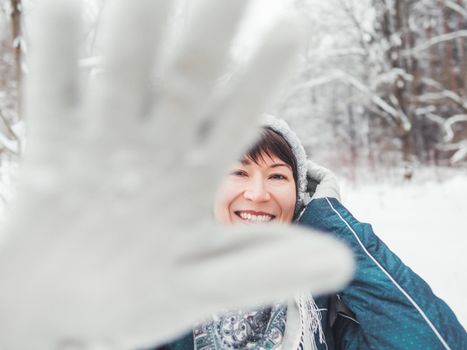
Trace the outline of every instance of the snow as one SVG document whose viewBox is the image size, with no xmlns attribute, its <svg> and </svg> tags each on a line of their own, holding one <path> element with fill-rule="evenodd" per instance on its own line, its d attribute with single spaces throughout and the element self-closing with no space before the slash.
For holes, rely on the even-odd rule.
<svg viewBox="0 0 467 350">
<path fill-rule="evenodd" d="M 428 49 L 433 46 L 439 43 L 446 41 L 450 41 L 457 38 L 463 38 L 467 37 L 467 30 L 461 30 L 439 35 L 431 38 L 425 42 L 414 47 L 412 49 L 403 51 L 403 55 L 417 55 L 421 52 Z"/>
<path fill-rule="evenodd" d="M 383 181 L 362 185 L 356 185 L 346 181 L 342 185 L 343 202 L 358 220 L 371 223 L 375 232 L 404 262 L 429 283 L 435 294 L 446 302 L 454 311 L 462 325 L 467 327 L 467 276 L 465 272 L 467 268 L 466 250 L 467 246 L 467 227 L 466 223 L 467 205 L 467 176 L 457 173 L 442 182 L 432 180 L 401 184 L 395 184 Z"/>
</svg>

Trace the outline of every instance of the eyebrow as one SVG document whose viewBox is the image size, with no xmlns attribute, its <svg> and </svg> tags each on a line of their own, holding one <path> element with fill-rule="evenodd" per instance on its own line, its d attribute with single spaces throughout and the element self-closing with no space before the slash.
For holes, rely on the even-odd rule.
<svg viewBox="0 0 467 350">
<path fill-rule="evenodd" d="M 276 163 L 272 165 L 271 164 L 270 168 L 275 168 L 284 166 L 290 168 L 291 168 L 288 164 L 282 163 Z"/>
<path fill-rule="evenodd" d="M 283 166 L 288 168 L 291 169 L 291 168 L 292 167 L 285 163 L 274 163 L 268 168 L 274 168 L 281 167 Z M 252 162 L 248 159 L 243 159 L 240 161 L 242 165 L 250 165 Z"/>
</svg>

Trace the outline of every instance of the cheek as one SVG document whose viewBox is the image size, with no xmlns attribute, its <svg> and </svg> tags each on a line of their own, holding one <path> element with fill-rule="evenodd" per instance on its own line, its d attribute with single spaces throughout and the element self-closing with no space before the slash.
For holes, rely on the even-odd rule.
<svg viewBox="0 0 467 350">
<path fill-rule="evenodd" d="M 281 208 L 281 217 L 282 221 L 291 222 L 293 218 L 294 212 L 295 214 L 296 198 L 295 185 L 284 188 L 275 195 Z"/>
<path fill-rule="evenodd" d="M 232 223 L 232 220 L 230 212 L 230 208 L 233 202 L 238 195 L 238 190 L 235 185 L 227 180 L 225 180 L 220 186 L 216 193 L 214 200 L 214 216 L 216 221 L 220 223 Z"/>
</svg>

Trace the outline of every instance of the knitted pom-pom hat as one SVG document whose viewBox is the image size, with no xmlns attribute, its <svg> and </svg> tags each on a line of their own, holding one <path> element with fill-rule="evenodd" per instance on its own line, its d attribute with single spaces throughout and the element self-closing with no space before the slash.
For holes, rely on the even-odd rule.
<svg viewBox="0 0 467 350">
<path fill-rule="evenodd" d="M 305 150 L 297 135 L 291 129 L 287 123 L 283 120 L 270 115 L 264 115 L 261 120 L 261 126 L 270 128 L 282 136 L 289 145 L 296 159 L 297 167 L 297 191 L 298 189 L 297 208 L 305 205 L 307 184 L 307 165 L 306 167 L 307 158 Z"/>
</svg>

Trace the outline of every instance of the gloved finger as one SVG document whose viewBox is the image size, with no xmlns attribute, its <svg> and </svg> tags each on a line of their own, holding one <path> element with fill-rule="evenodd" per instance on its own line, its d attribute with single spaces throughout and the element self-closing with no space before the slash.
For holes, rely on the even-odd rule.
<svg viewBox="0 0 467 350">
<path fill-rule="evenodd" d="M 193 143 L 199 130 L 199 125 L 205 111 L 215 83 L 222 71 L 229 53 L 229 47 L 231 43 L 247 1 L 243 0 L 203 0 L 194 3 L 195 6 L 193 16 L 186 28 L 177 49 L 168 64 L 162 69 L 164 73 L 162 77 L 160 96 L 155 107 L 154 136 L 161 148 L 166 148 L 169 142 L 173 157 L 184 154 L 193 147 Z"/>
<path fill-rule="evenodd" d="M 313 162 L 309 160 L 307 162 L 307 175 L 319 183 L 313 195 L 313 199 L 322 198 L 328 197 L 333 198 L 340 200 L 340 188 L 338 180 L 336 176 L 332 171 Z"/>
<path fill-rule="evenodd" d="M 258 136 L 259 124 L 258 120 L 281 86 L 289 75 L 293 63 L 298 56 L 297 54 L 302 42 L 301 28 L 296 24 L 296 18 L 287 18 L 278 23 L 265 37 L 262 44 L 252 58 L 250 62 L 239 77 L 216 115 L 220 116 L 215 121 L 206 143 L 205 152 L 214 164 L 219 164 L 217 170 L 221 172 L 216 175 L 222 176 L 231 162 L 241 156 L 253 143 Z"/>
<path fill-rule="evenodd" d="M 54 140 L 61 131 L 60 127 L 65 122 L 69 122 L 64 118 L 70 118 L 71 110 L 79 100 L 78 87 L 78 69 L 77 60 L 78 54 L 77 49 L 80 30 L 80 9 L 77 1 L 48 0 L 38 6 L 37 13 L 31 14 L 31 47 L 28 58 L 29 73 L 26 77 L 25 105 L 24 107 L 28 122 L 29 130 L 28 138 L 29 142 L 41 141 L 35 143 L 35 147 L 29 151 L 40 155 L 44 149 L 44 158 L 48 150 L 53 152 L 54 146 L 49 143 Z"/>
<path fill-rule="evenodd" d="M 172 2 L 163 0 L 137 0 L 131 1 L 118 0 L 108 3 L 109 7 L 103 19 L 101 42 L 102 68 L 98 75 L 91 80 L 85 107 L 85 115 L 89 117 L 92 127 L 99 130 L 111 127 L 117 131 L 103 135 L 119 139 L 126 134 L 130 134 L 131 127 L 135 125 L 135 119 L 143 117 L 150 93 L 150 83 L 157 54 L 162 44 L 162 36 Z"/>
<path fill-rule="evenodd" d="M 307 164 L 307 172 L 308 176 L 317 181 L 320 182 L 326 177 L 330 176 L 335 177 L 335 175 L 328 169 L 308 159 Z"/>
<path fill-rule="evenodd" d="M 293 295 L 298 291 L 306 291 L 315 295 L 319 295 L 335 291 L 343 287 L 351 279 L 354 269 L 354 260 L 350 250 L 340 242 L 326 235 L 288 226 L 274 227 L 269 225 L 248 230 L 249 232 L 240 229 L 229 232 L 215 232 L 211 241 L 205 242 L 205 246 L 199 255 L 186 256 L 179 262 L 182 273 L 173 279 L 177 298 L 182 304 L 184 314 L 190 319 L 202 319 L 214 312 L 230 309 L 251 307 L 284 299 Z M 163 339 L 172 336 L 185 327 L 191 326 L 179 318 L 168 324 L 157 324 L 158 334 Z"/>
</svg>

